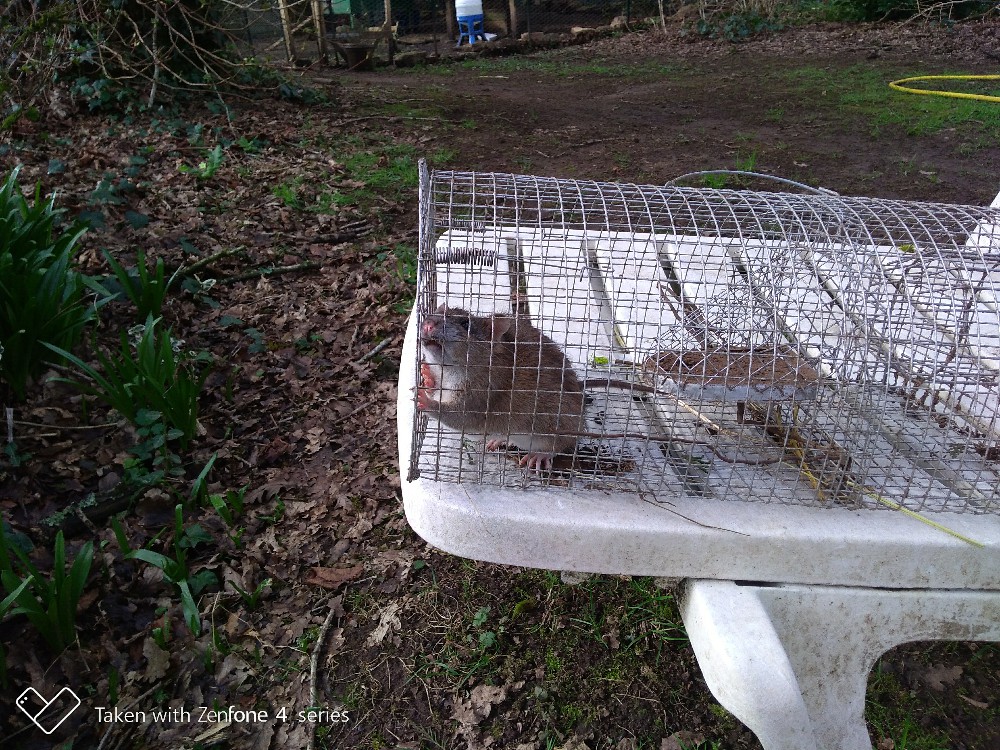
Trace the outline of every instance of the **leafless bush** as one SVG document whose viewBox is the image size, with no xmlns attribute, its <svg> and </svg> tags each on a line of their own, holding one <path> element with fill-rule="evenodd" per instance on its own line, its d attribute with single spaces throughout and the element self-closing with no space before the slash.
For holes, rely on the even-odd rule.
<svg viewBox="0 0 1000 750">
<path fill-rule="evenodd" d="M 1000 5 L 991 5 L 981 0 L 945 0 L 941 2 L 934 0 L 927 2 L 917 0 L 915 13 L 909 18 L 904 20 L 901 25 L 916 21 L 944 23 L 998 15 L 1000 11 Z"/>
<path fill-rule="evenodd" d="M 202 3 L 197 0 L 179 0 L 170 4 L 151 0 L 130 0 L 114 11 L 103 0 L 80 0 L 77 5 L 79 17 L 84 27 L 98 32 L 93 37 L 96 63 L 104 77 L 143 83 L 148 89 L 148 105 L 152 106 L 159 88 L 204 89 L 232 80 L 234 73 L 234 60 L 232 54 L 226 54 L 227 42 L 231 42 L 227 30 L 218 23 L 219 2 Z"/>
<path fill-rule="evenodd" d="M 73 5 L 69 2 L 55 2 L 44 8 L 32 0 L 14 0 L 0 20 L 0 72 L 0 89 L 2 93 L 4 126 L 39 104 L 60 69 L 73 61 L 74 48 L 70 23 L 73 17 Z"/>
<path fill-rule="evenodd" d="M 259 38 L 259 21 L 264 20 L 272 41 L 281 42 L 280 24 L 272 4 L 255 0 L 129 0 L 120 3 L 109 0 L 14 0 L 0 20 L 0 87 L 4 124 L 45 105 L 57 109 L 64 106 L 58 100 L 75 87 L 79 94 L 83 79 L 130 90 L 148 106 L 177 91 L 217 91 L 220 87 L 237 88 L 246 87 L 248 58 L 261 50 L 248 49 L 247 40 L 253 41 L 251 29 Z M 104 90 L 89 88 L 89 95 L 107 96 Z"/>
<path fill-rule="evenodd" d="M 762 17 L 769 18 L 777 16 L 783 7 L 787 7 L 787 3 L 782 0 L 699 0 L 695 3 L 702 18 L 713 16 L 735 14 L 756 15 Z"/>
</svg>

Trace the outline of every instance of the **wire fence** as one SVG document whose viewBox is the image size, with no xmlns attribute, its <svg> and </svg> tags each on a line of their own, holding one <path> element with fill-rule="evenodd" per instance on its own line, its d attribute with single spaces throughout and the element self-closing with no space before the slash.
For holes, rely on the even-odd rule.
<svg viewBox="0 0 1000 750">
<path fill-rule="evenodd" d="M 323 33 L 330 39 L 344 38 L 384 27 L 388 5 L 394 37 L 403 45 L 455 41 L 458 36 L 454 1 L 440 0 L 290 0 L 284 3 L 267 0 L 249 0 L 248 2 L 228 4 L 221 23 L 244 54 L 251 57 L 282 58 L 286 56 L 288 44 L 292 45 L 291 57 L 313 59 L 322 54 L 318 47 L 319 33 L 314 8 L 319 9 L 323 17 Z M 523 34 L 544 33 L 566 34 L 574 29 L 631 24 L 659 14 L 659 3 L 654 0 L 483 0 L 484 32 L 499 38 L 519 39 Z"/>
<path fill-rule="evenodd" d="M 617 17 L 628 23 L 658 14 L 658 3 L 654 0 L 619 0 L 611 2 L 604 0 L 483 0 L 485 30 L 500 37 L 516 37 L 523 33 L 538 32 L 567 32 L 576 27 L 595 27 L 609 24 Z M 454 3 L 441 0 L 391 0 L 392 24 L 398 24 L 398 34 L 445 32 L 453 25 Z M 380 0 L 351 0 L 349 14 L 371 26 L 383 24 L 385 20 L 385 3 Z M 341 5 L 340 14 L 344 16 L 348 2 Z"/>
</svg>

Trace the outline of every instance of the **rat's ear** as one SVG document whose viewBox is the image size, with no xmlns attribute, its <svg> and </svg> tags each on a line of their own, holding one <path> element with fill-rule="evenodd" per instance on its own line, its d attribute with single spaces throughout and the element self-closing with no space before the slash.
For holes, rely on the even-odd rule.
<svg viewBox="0 0 1000 750">
<path fill-rule="evenodd" d="M 505 334 L 509 331 L 514 321 L 513 317 L 502 315 L 492 315 L 492 339 L 497 340 L 503 338 Z"/>
</svg>

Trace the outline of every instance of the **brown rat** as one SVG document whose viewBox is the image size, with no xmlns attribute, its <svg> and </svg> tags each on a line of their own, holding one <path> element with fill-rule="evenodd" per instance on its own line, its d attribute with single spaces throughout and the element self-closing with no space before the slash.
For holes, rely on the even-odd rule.
<svg viewBox="0 0 1000 750">
<path fill-rule="evenodd" d="M 553 454 L 573 451 L 583 422 L 584 394 L 583 386 L 566 357 L 557 345 L 522 316 L 495 315 L 484 317 L 473 315 L 462 309 L 443 306 L 425 316 L 420 330 L 421 356 L 421 383 L 417 398 L 418 406 L 452 428 L 486 436 L 488 450 L 495 450 L 507 443 L 527 452 L 519 464 L 535 471 L 551 468 Z"/>
</svg>

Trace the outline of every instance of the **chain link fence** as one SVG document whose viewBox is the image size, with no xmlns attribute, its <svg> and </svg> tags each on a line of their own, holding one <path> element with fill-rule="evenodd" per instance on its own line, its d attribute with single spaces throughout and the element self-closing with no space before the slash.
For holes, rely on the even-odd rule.
<svg viewBox="0 0 1000 750">
<path fill-rule="evenodd" d="M 521 33 L 545 32 L 550 33 L 565 33 L 576 27 L 596 27 L 608 25 L 617 17 L 629 23 L 655 15 L 659 12 L 656 0 L 623 0 L 609 2 L 605 0 L 515 0 L 505 4 L 516 11 L 516 18 L 510 19 L 516 24 L 514 37 Z M 487 24 L 498 21 L 491 12 L 486 11 Z M 504 26 L 504 32 L 511 27 Z"/>
<path fill-rule="evenodd" d="M 617 16 L 630 23 L 659 13 L 658 0 L 483 0 L 486 31 L 501 37 L 516 37 L 522 33 L 539 32 L 566 33 L 574 27 L 595 27 L 610 24 Z M 454 25 L 455 10 L 453 0 L 390 0 L 393 25 L 398 24 L 397 34 L 445 32 Z M 334 20 L 344 22 L 351 16 L 369 26 L 381 25 L 384 21 L 386 3 L 382 0 L 339 0 L 330 11 L 334 16 L 343 16 Z"/>
<path fill-rule="evenodd" d="M 314 5 L 322 11 L 325 34 L 334 39 L 362 31 L 384 27 L 387 7 L 390 13 L 395 37 L 405 45 L 432 41 L 446 43 L 457 38 L 456 17 L 454 0 L 297 0 L 251 0 L 250 2 L 229 4 L 223 24 L 246 56 L 277 59 L 286 57 L 288 41 L 292 41 L 292 58 L 315 59 L 318 55 L 318 33 L 313 11 Z M 530 33 L 567 33 L 576 28 L 596 28 L 612 24 L 633 23 L 658 14 L 661 10 L 657 0 L 483 0 L 485 32 L 499 38 L 517 38 Z"/>
</svg>

